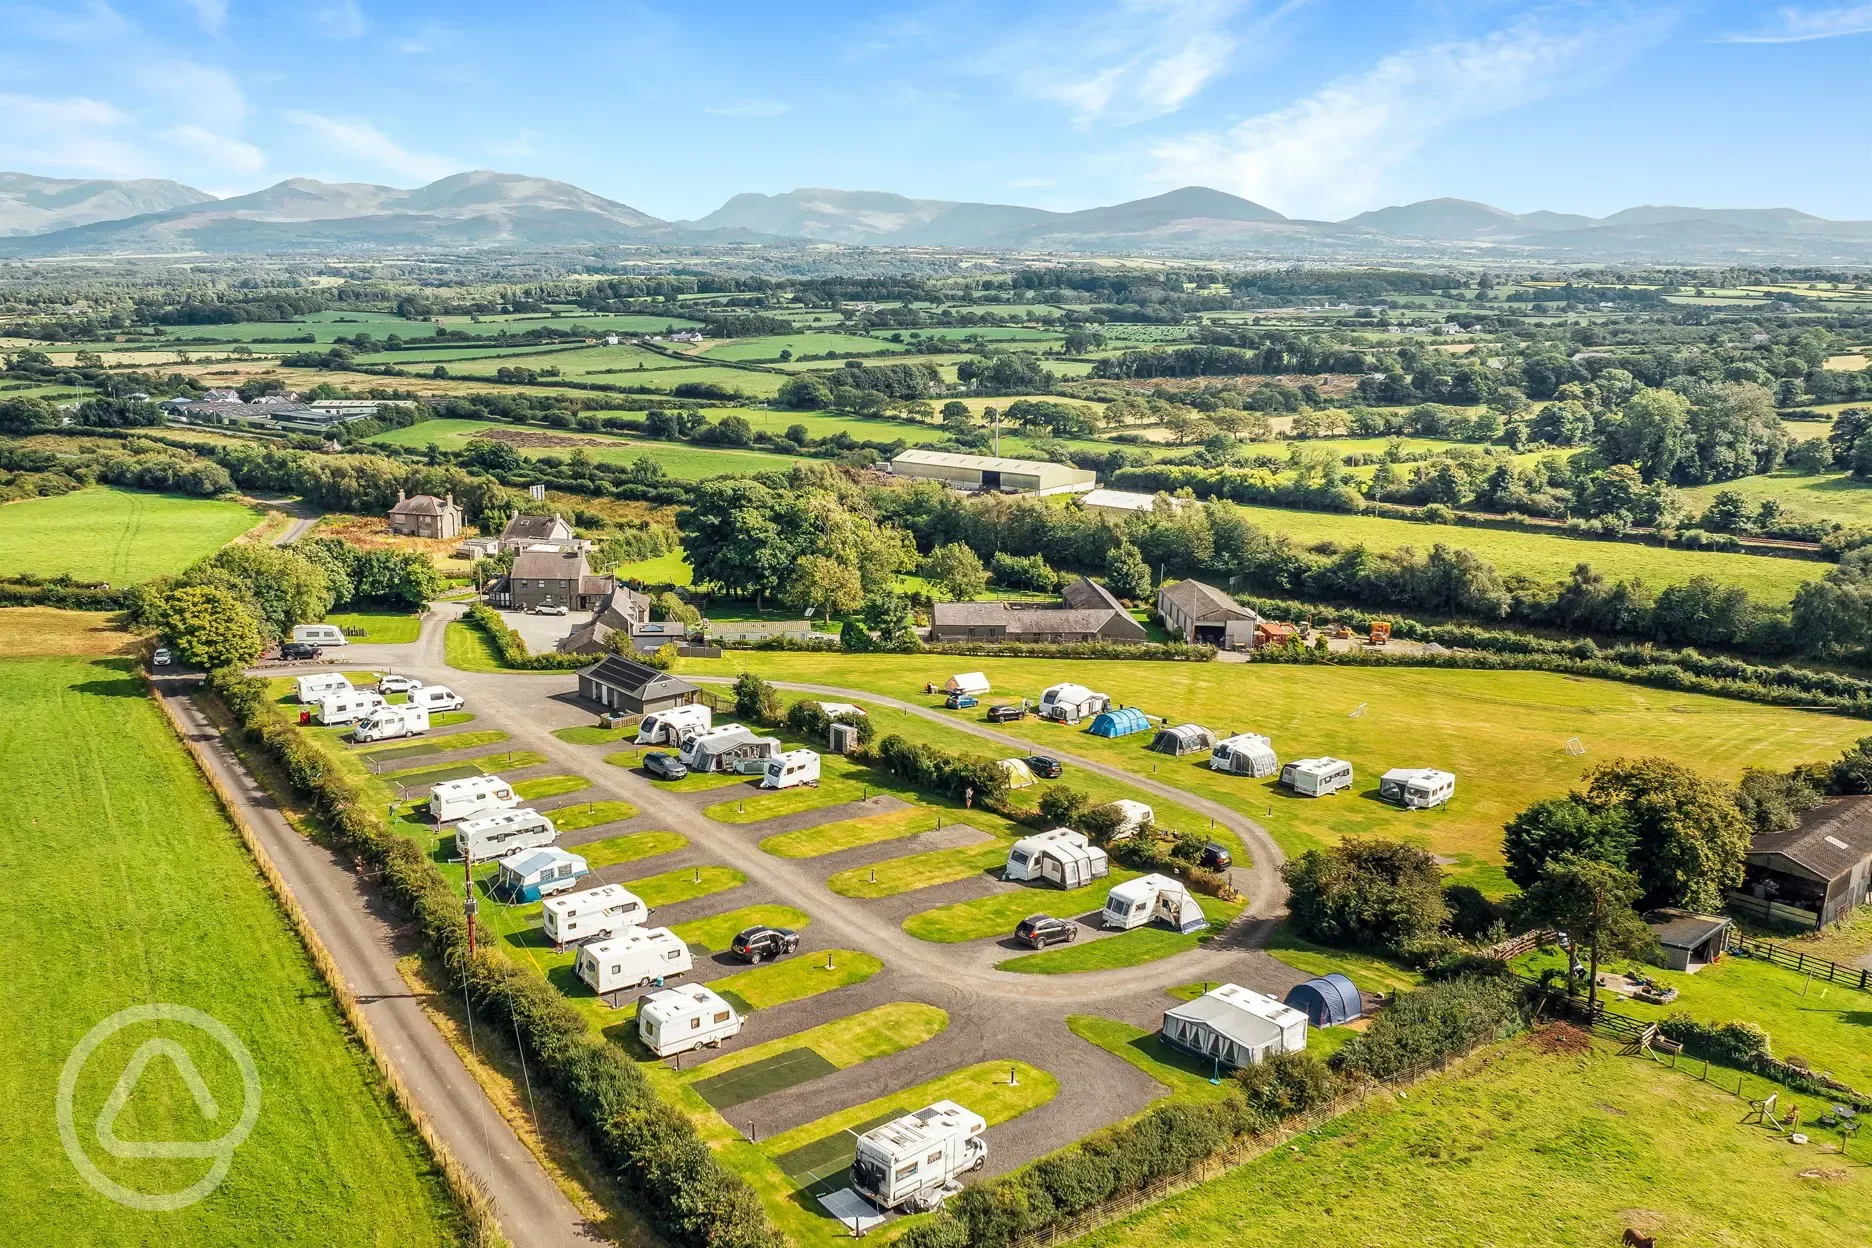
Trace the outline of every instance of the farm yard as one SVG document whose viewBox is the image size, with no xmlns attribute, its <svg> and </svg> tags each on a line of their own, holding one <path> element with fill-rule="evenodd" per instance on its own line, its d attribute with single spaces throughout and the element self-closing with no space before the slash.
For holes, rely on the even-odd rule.
<svg viewBox="0 0 1872 1248">
<path fill-rule="evenodd" d="M 263 518 L 260 512 L 242 503 L 111 488 L 94 488 L 58 496 L 0 504 L 0 574 L 60 575 L 121 585 L 176 572 L 251 529 Z"/>
</svg>

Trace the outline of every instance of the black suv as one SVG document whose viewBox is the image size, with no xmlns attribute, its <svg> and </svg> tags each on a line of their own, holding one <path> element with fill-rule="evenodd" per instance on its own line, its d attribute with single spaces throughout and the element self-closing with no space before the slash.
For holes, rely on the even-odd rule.
<svg viewBox="0 0 1872 1248">
<path fill-rule="evenodd" d="M 1199 861 L 1200 866 L 1214 870 L 1228 869 L 1232 864 L 1232 854 L 1228 848 L 1216 842 L 1211 841 L 1204 844 Z"/>
<path fill-rule="evenodd" d="M 1037 949 L 1056 943 L 1070 943 L 1076 940 L 1079 928 L 1075 921 L 1043 915 L 1030 916 L 1020 922 L 1014 933 L 1015 939 Z"/>
<path fill-rule="evenodd" d="M 770 957 L 776 957 L 797 951 L 800 937 L 794 930 L 761 925 L 746 929 L 736 935 L 732 943 L 731 952 L 744 961 L 757 964 Z"/>
<path fill-rule="evenodd" d="M 316 660 L 323 654 L 321 648 L 314 644 L 301 642 L 287 642 L 280 647 L 280 657 L 284 660 Z"/>
<path fill-rule="evenodd" d="M 1063 773 L 1063 764 L 1057 759 L 1047 756 L 1031 756 L 1026 760 L 1029 768 L 1035 776 L 1045 779 L 1052 779 L 1059 778 Z"/>
<path fill-rule="evenodd" d="M 687 767 L 674 755 L 665 752 L 654 751 L 643 754 L 642 763 L 645 770 L 653 776 L 668 780 L 679 780 L 687 775 Z"/>
<path fill-rule="evenodd" d="M 987 713 L 987 718 L 990 722 L 1001 723 L 1013 722 L 1023 720 L 1028 712 L 1026 705 L 1022 704 L 1003 704 L 990 707 Z"/>
</svg>

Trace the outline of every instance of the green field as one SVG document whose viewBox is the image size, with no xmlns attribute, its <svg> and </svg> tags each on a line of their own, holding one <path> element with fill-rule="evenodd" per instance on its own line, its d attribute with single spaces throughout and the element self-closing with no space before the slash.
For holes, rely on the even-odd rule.
<svg viewBox="0 0 1872 1248">
<path fill-rule="evenodd" d="M 418 1138 L 389 1101 L 373 1065 L 348 1034 L 325 985 L 172 730 L 123 663 L 21 658 L 0 667 L 0 742 L 15 780 L 8 813 L 29 835 L 9 839 L 0 860 L 21 901 L 0 924 L 0 949 L 11 997 L 33 1005 L 0 1014 L 0 1062 L 10 1094 L 0 1100 L 0 1129 L 9 1161 L 0 1183 L 9 1243 L 91 1245 L 317 1243 L 436 1245 L 458 1242 L 456 1216 Z M 105 1199 L 82 1181 L 59 1145 L 52 1096 L 69 1053 L 92 1027 L 121 1009 L 145 1003 L 172 1003 L 204 1011 L 230 1028 L 251 1054 L 260 1076 L 259 1117 L 219 1188 L 201 1203 L 170 1213 L 136 1212 Z M 74 1118 L 88 1155 L 111 1179 L 147 1192 L 179 1191 L 207 1172 L 205 1160 L 117 1159 L 103 1153 L 90 1129 L 134 1049 L 157 1035 L 182 1045 L 215 1099 L 218 1122 L 207 1122 L 170 1060 L 147 1067 L 116 1128 L 125 1140 L 210 1140 L 224 1135 L 243 1105 L 242 1081 L 232 1059 L 194 1028 L 161 1022 L 121 1031 L 95 1052 L 77 1087 Z M 53 914 L 83 922 L 47 922 Z"/>
<path fill-rule="evenodd" d="M 707 358 L 736 361 L 776 361 L 782 350 L 790 350 L 793 356 L 817 355 L 829 352 L 868 354 L 904 350 L 903 345 L 880 338 L 836 332 L 814 332 L 734 340 L 705 344 L 699 355 Z"/>
<path fill-rule="evenodd" d="M 178 572 L 255 526 L 261 515 L 242 503 L 112 488 L 92 488 L 57 497 L 29 499 L 0 506 L 0 574 L 30 573 L 44 575 L 68 573 L 78 578 L 124 585 Z"/>
<path fill-rule="evenodd" d="M 741 474 L 788 469 L 795 461 L 791 457 L 751 450 L 707 447 L 650 440 L 634 441 L 622 437 L 553 430 L 551 436 L 571 441 L 574 445 L 516 448 L 529 457 L 552 455 L 567 459 L 575 449 L 584 449 L 596 462 L 629 463 L 646 456 L 660 464 L 668 475 L 689 481 L 728 473 Z M 510 429 L 514 426 L 473 420 L 441 419 L 376 434 L 371 440 L 379 443 L 420 448 L 433 443 L 443 450 L 459 450 L 489 430 Z"/>
<path fill-rule="evenodd" d="M 376 644 L 403 644 L 416 641 L 420 632 L 421 616 L 406 612 L 386 611 L 332 613 L 326 617 L 325 622 L 339 626 L 349 637 L 353 630 L 362 630 L 362 635 L 350 638 L 354 641 Z"/>
<path fill-rule="evenodd" d="M 1872 486 L 1845 473 L 1802 474 L 1784 471 L 1760 476 L 1752 476 L 1715 485 L 1692 487 L 1683 491 L 1687 504 L 1698 511 L 1707 507 L 1719 491 L 1739 492 L 1753 510 L 1769 498 L 1779 502 L 1786 510 L 1808 518 L 1835 521 L 1848 526 L 1872 525 Z"/>
</svg>

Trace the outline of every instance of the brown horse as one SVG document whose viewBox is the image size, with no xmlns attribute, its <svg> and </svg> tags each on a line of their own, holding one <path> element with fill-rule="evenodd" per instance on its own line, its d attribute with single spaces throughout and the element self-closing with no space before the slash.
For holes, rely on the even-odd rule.
<svg viewBox="0 0 1872 1248">
<path fill-rule="evenodd" d="M 1656 1248 L 1656 1237 L 1643 1235 L 1630 1228 L 1626 1228 L 1623 1237 L 1623 1244 L 1631 1248 Z"/>
</svg>

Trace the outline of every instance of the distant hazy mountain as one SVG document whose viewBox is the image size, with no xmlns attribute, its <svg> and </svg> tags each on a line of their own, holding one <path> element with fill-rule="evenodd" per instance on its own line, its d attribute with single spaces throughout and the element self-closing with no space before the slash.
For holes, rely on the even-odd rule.
<svg viewBox="0 0 1872 1248">
<path fill-rule="evenodd" d="M 209 194 L 177 182 L 155 179 L 123 181 L 43 178 L 31 174 L 0 172 L 0 236 L 31 235 L 69 227 L 170 209 L 213 199 Z"/>
<path fill-rule="evenodd" d="M 1520 238 L 1536 231 L 1585 227 L 1592 224 L 1592 218 L 1544 212 L 1520 215 L 1472 201 L 1450 198 L 1439 198 L 1367 212 L 1351 218 L 1341 224 L 1397 236 L 1470 241 Z"/>
</svg>

